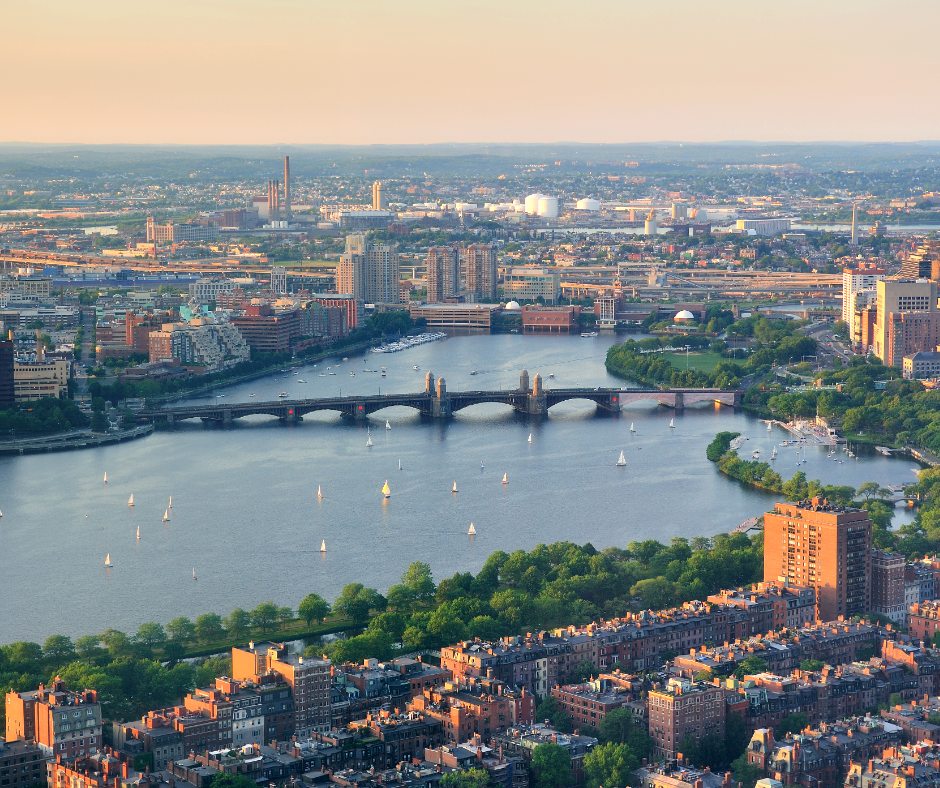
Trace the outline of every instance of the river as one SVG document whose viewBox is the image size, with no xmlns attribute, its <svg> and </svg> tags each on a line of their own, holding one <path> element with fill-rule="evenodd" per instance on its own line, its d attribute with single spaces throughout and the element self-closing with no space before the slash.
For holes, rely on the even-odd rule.
<svg viewBox="0 0 940 788">
<path fill-rule="evenodd" d="M 141 623 L 251 607 L 267 599 L 293 607 L 311 590 L 333 600 L 350 581 L 386 590 L 413 560 L 429 562 L 437 580 L 459 571 L 477 572 L 493 550 L 530 549 L 541 542 L 568 540 L 601 548 L 641 540 L 714 535 L 768 510 L 777 496 L 745 487 L 721 475 L 705 457 L 705 448 L 719 430 L 736 430 L 751 437 L 746 450 L 760 448 L 765 456 L 788 435 L 741 412 L 704 404 L 677 414 L 649 403 L 630 405 L 620 417 L 596 416 L 592 403 L 577 401 L 558 404 L 544 421 L 530 423 L 503 405 L 480 405 L 460 412 L 449 424 L 423 421 L 408 409 L 391 409 L 371 417 L 373 448 L 366 448 L 366 426 L 344 422 L 335 414 L 312 414 L 292 427 L 258 416 L 225 429 L 194 422 L 134 442 L 74 452 L 0 458 L 0 643 L 26 639 L 42 642 L 50 633 L 78 636 L 114 628 L 133 633 Z M 227 402 L 274 399 L 282 390 L 297 398 L 365 392 L 423 390 L 426 370 L 445 377 L 449 389 L 516 387 L 522 367 L 544 376 L 546 386 L 622 386 L 604 367 L 605 354 L 614 337 L 499 335 L 456 336 L 396 354 L 366 354 L 335 365 L 336 359 L 218 391 Z M 873 453 L 840 464 L 826 457 L 825 447 L 807 451 L 806 476 L 835 484 L 910 482 L 914 463 Z M 795 449 L 778 449 L 777 469 L 785 478 L 796 472 Z M 174 499 L 169 522 L 161 522 L 170 496 Z M 387 366 L 387 378 L 363 369 Z M 380 491 L 386 478 L 392 493 L 386 501 Z M 613 464 L 623 449 L 628 467 Z M 102 567 L 108 552 L 114 567 Z M 477 536 L 466 535 L 472 521 Z"/>
</svg>

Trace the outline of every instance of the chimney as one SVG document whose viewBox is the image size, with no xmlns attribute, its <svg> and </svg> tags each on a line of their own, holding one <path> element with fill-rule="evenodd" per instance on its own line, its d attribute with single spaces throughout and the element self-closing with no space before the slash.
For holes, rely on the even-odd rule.
<svg viewBox="0 0 940 788">
<path fill-rule="evenodd" d="M 125 781 L 128 777 L 128 764 L 126 761 L 122 762 L 122 777 Z"/>
</svg>

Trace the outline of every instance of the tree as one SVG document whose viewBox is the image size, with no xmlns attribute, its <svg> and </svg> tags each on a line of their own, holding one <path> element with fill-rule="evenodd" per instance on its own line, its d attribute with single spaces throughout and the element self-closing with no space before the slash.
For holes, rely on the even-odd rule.
<svg viewBox="0 0 940 788">
<path fill-rule="evenodd" d="M 195 625 L 188 617 L 178 617 L 166 624 L 166 631 L 168 636 L 173 640 L 179 643 L 184 644 L 195 639 L 196 635 Z"/>
<path fill-rule="evenodd" d="M 59 664 L 72 658 L 75 653 L 75 647 L 69 637 L 61 635 L 53 635 L 45 640 L 43 647 L 43 657 L 53 662 Z"/>
<path fill-rule="evenodd" d="M 535 784 L 540 788 L 561 788 L 569 783 L 571 778 L 571 759 L 568 750 L 553 742 L 547 742 L 534 747 L 531 763 L 531 767 L 535 773 Z"/>
<path fill-rule="evenodd" d="M 386 600 L 374 589 L 365 588 L 362 584 L 354 583 L 344 587 L 339 598 L 333 603 L 333 612 L 345 618 L 350 618 L 354 623 L 361 624 L 368 620 L 370 609 L 380 609 L 384 610 L 387 605 Z"/>
<path fill-rule="evenodd" d="M 217 772 L 209 784 L 209 788 L 257 788 L 255 781 L 243 775 L 221 772 Z"/>
<path fill-rule="evenodd" d="M 252 625 L 261 629 L 263 633 L 267 633 L 272 627 L 278 616 L 278 608 L 271 600 L 258 604 L 250 613 Z"/>
<path fill-rule="evenodd" d="M 784 739 L 787 733 L 799 733 L 809 725 L 809 718 L 805 713 L 801 712 L 791 713 L 783 717 L 777 727 L 777 738 Z"/>
<path fill-rule="evenodd" d="M 598 672 L 594 663 L 587 659 L 583 659 L 579 663 L 570 676 L 570 683 L 581 683 L 591 678 Z"/>
<path fill-rule="evenodd" d="M 222 638 L 224 634 L 223 621 L 221 616 L 215 613 L 206 613 L 197 617 L 195 624 L 195 632 L 200 641 L 205 642 L 211 642 Z"/>
<path fill-rule="evenodd" d="M 572 719 L 561 707 L 554 696 L 547 696 L 544 701 L 537 706 L 535 713 L 535 717 L 537 721 L 549 720 L 552 727 L 561 732 L 566 733 L 572 732 L 573 728 L 573 724 Z"/>
<path fill-rule="evenodd" d="M 277 621 L 284 627 L 295 619 L 294 610 L 289 607 L 285 606 L 283 607 L 279 607 L 277 611 Z"/>
<path fill-rule="evenodd" d="M 322 597 L 314 593 L 310 593 L 301 601 L 298 607 L 299 616 L 306 622 L 308 629 L 314 621 L 319 622 L 326 618 L 330 611 L 330 606 Z"/>
<path fill-rule="evenodd" d="M 663 576 L 640 580 L 630 590 L 630 594 L 641 599 L 642 603 L 647 609 L 656 610 L 666 608 L 675 600 L 675 590 L 673 584 Z"/>
<path fill-rule="evenodd" d="M 413 562 L 406 570 L 401 579 L 402 585 L 406 586 L 411 593 L 412 597 L 417 603 L 422 604 L 433 599 L 436 589 L 433 579 L 430 565 L 423 562 Z"/>
<path fill-rule="evenodd" d="M 79 655 L 85 659 L 90 660 L 103 652 L 100 646 L 101 641 L 99 636 L 95 635 L 87 635 L 79 638 L 75 641 L 75 648 Z"/>
<path fill-rule="evenodd" d="M 447 773 L 441 778 L 440 782 L 441 788 L 486 788 L 489 783 L 489 774 L 485 769 L 475 768 Z"/>
<path fill-rule="evenodd" d="M 628 786 L 632 779 L 632 772 L 640 766 L 639 760 L 627 745 L 609 743 L 596 746 L 584 757 L 583 766 L 589 788 L 600 788 L 600 786 Z"/>
<path fill-rule="evenodd" d="M 406 618 L 402 614 L 395 612 L 385 612 L 376 616 L 369 622 L 369 630 L 377 630 L 385 632 L 396 642 L 401 642 L 406 626 Z"/>
<path fill-rule="evenodd" d="M 246 634 L 251 624 L 251 614 L 240 608 L 235 608 L 225 620 L 225 627 L 233 637 L 239 638 Z"/>
<path fill-rule="evenodd" d="M 738 679 L 743 679 L 745 675 L 755 675 L 766 671 L 768 667 L 766 661 L 759 657 L 752 655 L 741 662 L 734 674 Z"/>
<path fill-rule="evenodd" d="M 748 763 L 746 751 L 731 763 L 734 780 L 742 785 L 742 788 L 754 788 L 755 782 L 763 776 L 761 768 L 755 764 Z"/>
<path fill-rule="evenodd" d="M 808 672 L 814 672 L 822 670 L 825 666 L 825 663 L 821 661 L 812 659 L 805 659 L 800 664 L 800 670 Z"/>
<path fill-rule="evenodd" d="M 637 758 L 648 757 L 652 749 L 652 739 L 643 727 L 635 725 L 631 711 L 627 708 L 622 707 L 609 712 L 603 719 L 598 727 L 598 737 L 602 743 L 624 744 L 628 746 Z"/>
<path fill-rule="evenodd" d="M 140 626 L 134 639 L 145 646 L 149 649 L 162 644 L 166 639 L 166 633 L 163 626 L 158 623 L 152 622 L 147 622 Z"/>
</svg>

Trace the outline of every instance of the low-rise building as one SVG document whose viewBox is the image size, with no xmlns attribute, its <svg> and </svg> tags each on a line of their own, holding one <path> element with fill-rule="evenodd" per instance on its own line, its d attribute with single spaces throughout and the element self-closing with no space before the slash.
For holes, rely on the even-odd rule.
<svg viewBox="0 0 940 788">
<path fill-rule="evenodd" d="M 669 679 L 665 687 L 648 692 L 649 731 L 654 747 L 654 757 L 672 759 L 677 757 L 682 742 L 688 735 L 700 740 L 711 733 L 723 737 L 725 730 L 726 708 L 725 691 L 720 685 L 703 682 L 694 682 L 681 677 Z"/>
<path fill-rule="evenodd" d="M 49 397 L 60 398 L 67 396 L 71 364 L 68 360 L 62 359 L 33 361 L 14 361 L 14 394 L 16 402 L 27 402 Z"/>
<path fill-rule="evenodd" d="M 643 683 L 637 679 L 634 683 L 625 676 L 620 680 L 610 674 L 602 675 L 585 683 L 553 687 L 551 694 L 569 717 L 575 726 L 586 731 L 595 732 L 608 714 L 640 697 Z"/>
<path fill-rule="evenodd" d="M 940 352 L 933 350 L 926 350 L 903 356 L 902 376 L 907 379 L 923 379 L 936 378 L 940 373 Z"/>
<path fill-rule="evenodd" d="M 534 751 L 539 745 L 550 742 L 558 745 L 567 751 L 571 759 L 570 776 L 570 784 L 579 785 L 583 779 L 583 758 L 598 744 L 598 739 L 590 736 L 577 734 L 563 734 L 544 724 L 537 723 L 530 726 L 515 726 L 493 737 L 493 746 L 501 748 L 504 753 L 522 758 L 527 765 L 531 764 Z"/>
<path fill-rule="evenodd" d="M 75 692 L 66 689 L 65 682 L 57 677 L 48 689 L 41 684 L 37 690 L 22 693 L 8 692 L 5 699 L 6 717 L 6 741 L 27 740 L 35 741 L 47 757 L 61 756 L 70 759 L 84 756 L 99 749 L 103 745 L 101 707 L 95 690 Z"/>
<path fill-rule="evenodd" d="M 47 777 L 47 766 L 43 749 L 33 741 L 21 740 L 7 742 L 0 740 L 0 784 L 6 788 L 39 788 L 45 786 Z"/>
<path fill-rule="evenodd" d="M 940 788 L 940 748 L 932 742 L 924 742 L 909 746 L 888 748 L 879 757 L 852 762 L 843 784 L 847 788 Z"/>
<path fill-rule="evenodd" d="M 654 765 L 646 766 L 634 772 L 637 779 L 636 784 L 641 788 L 734 788 L 735 783 L 730 772 L 722 773 L 713 772 L 709 769 L 699 769 L 689 765 L 686 759 L 676 758 Z"/>
<path fill-rule="evenodd" d="M 383 744 L 386 767 L 405 761 L 409 761 L 424 753 L 425 749 L 439 746 L 444 743 L 441 723 L 437 720 L 413 711 L 403 714 L 386 711 L 381 711 L 375 715 L 370 714 L 363 720 L 354 722 L 350 725 L 351 730 L 366 729 Z"/>
</svg>

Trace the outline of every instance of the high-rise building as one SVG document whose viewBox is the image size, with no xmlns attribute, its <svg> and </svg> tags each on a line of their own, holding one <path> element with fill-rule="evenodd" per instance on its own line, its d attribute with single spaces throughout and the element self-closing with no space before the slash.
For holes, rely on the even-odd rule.
<svg viewBox="0 0 940 788">
<path fill-rule="evenodd" d="M 384 190 L 382 182 L 378 181 L 373 182 L 372 195 L 372 204 L 373 210 L 378 211 L 384 210 Z"/>
<path fill-rule="evenodd" d="M 857 343 L 861 341 L 861 317 L 858 309 L 860 302 L 863 310 L 873 300 L 876 293 L 877 282 L 885 278 L 886 272 L 881 268 L 863 266 L 856 268 L 843 268 L 843 294 L 842 319 L 850 329 L 852 343 Z M 865 297 L 857 298 L 862 292 L 871 295 L 871 300 Z"/>
<path fill-rule="evenodd" d="M 497 261 L 495 251 L 491 245 L 485 244 L 471 244 L 466 251 L 466 270 L 467 290 L 474 293 L 479 300 L 494 302 L 497 296 Z"/>
<path fill-rule="evenodd" d="M 284 218 L 288 223 L 292 220 L 291 204 L 290 171 L 289 156 L 284 156 Z"/>
<path fill-rule="evenodd" d="M 940 342 L 940 313 L 937 308 L 937 283 L 930 280 L 889 279 L 877 282 L 877 315 L 874 330 L 873 352 L 887 366 L 901 366 L 904 357 L 925 350 L 934 350 Z"/>
<path fill-rule="evenodd" d="M 873 548 L 872 553 L 871 580 L 871 611 L 881 614 L 902 625 L 906 624 L 907 610 L 905 602 L 905 584 L 906 559 L 903 554 L 893 553 Z"/>
<path fill-rule="evenodd" d="M 712 733 L 724 737 L 727 705 L 722 687 L 702 682 L 692 682 L 685 678 L 677 677 L 669 680 L 663 688 L 649 691 L 647 700 L 649 720 L 649 732 L 653 742 L 654 757 L 667 760 L 676 758 L 684 739 L 690 735 L 699 740 Z"/>
<path fill-rule="evenodd" d="M 369 243 L 364 235 L 358 234 L 346 235 L 346 251 L 340 258 L 336 271 L 336 288 L 338 293 L 352 295 L 364 302 L 375 303 L 400 303 L 399 278 L 399 258 L 393 247 L 389 245 Z"/>
<path fill-rule="evenodd" d="M 936 242 L 932 243 L 928 241 L 909 254 L 902 262 L 900 273 L 900 277 L 906 279 L 925 279 L 940 280 L 940 251 L 937 247 Z"/>
<path fill-rule="evenodd" d="M 12 407 L 15 402 L 14 369 L 14 343 L 10 340 L 5 339 L 0 342 L 0 409 Z"/>
<path fill-rule="evenodd" d="M 856 218 L 857 209 L 857 205 L 853 203 L 852 220 L 850 241 L 850 245 L 854 247 L 858 245 L 858 238 Z"/>
<path fill-rule="evenodd" d="M 781 580 L 788 583 L 816 588 L 816 616 L 819 621 L 835 621 L 840 616 L 848 617 L 871 611 L 871 558 L 872 524 L 865 510 L 834 506 L 816 499 L 794 503 L 777 503 L 774 511 L 764 515 L 764 581 Z"/>
<path fill-rule="evenodd" d="M 271 270 L 270 289 L 276 294 L 283 295 L 287 295 L 287 268 L 274 266 Z"/>
<path fill-rule="evenodd" d="M 432 247 L 428 250 L 427 265 L 427 303 L 439 303 L 452 296 L 460 290 L 460 270 L 458 249 L 454 247 Z"/>
</svg>

